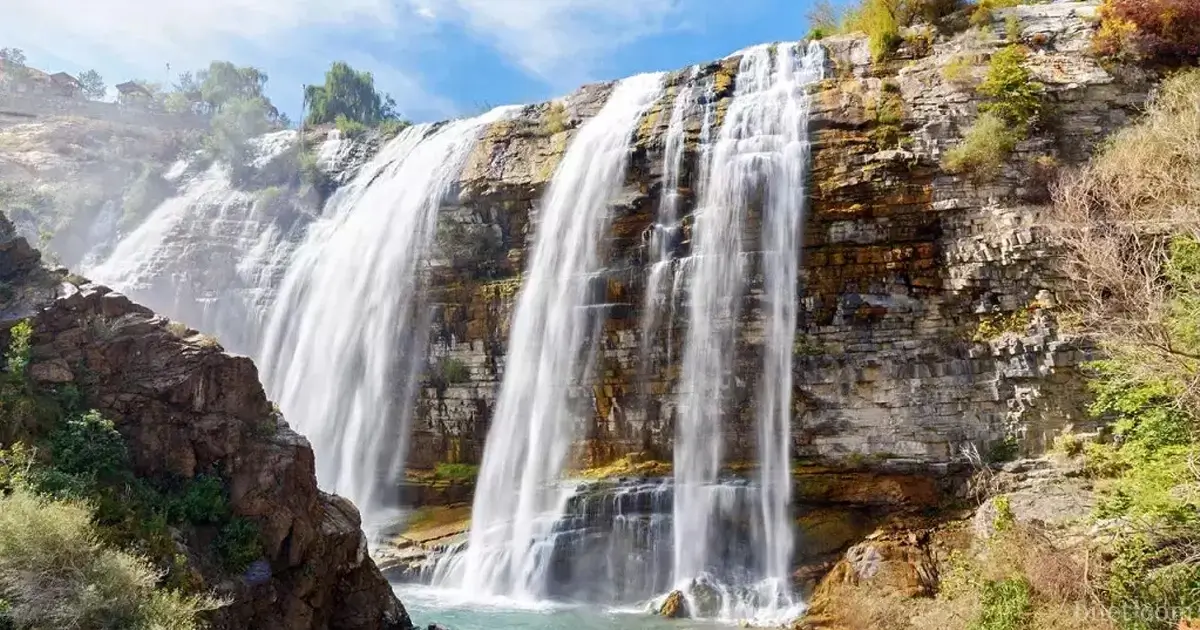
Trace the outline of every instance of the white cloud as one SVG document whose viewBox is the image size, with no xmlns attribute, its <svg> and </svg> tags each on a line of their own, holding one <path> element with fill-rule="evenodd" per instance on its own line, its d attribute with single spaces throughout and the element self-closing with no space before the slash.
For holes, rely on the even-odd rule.
<svg viewBox="0 0 1200 630">
<path fill-rule="evenodd" d="M 410 18 L 409 7 L 393 0 L 123 0 L 0 0 L 0 43 L 26 49 L 32 59 L 55 59 L 77 68 L 97 68 L 114 82 L 136 77 L 164 81 L 180 71 L 202 67 L 215 58 L 263 67 L 272 78 L 268 88 L 299 91 L 303 82 L 317 80 L 332 59 L 345 59 L 375 73 L 379 86 L 396 94 L 402 110 L 422 117 L 451 115 L 456 108 L 445 98 L 426 92 L 416 72 L 380 62 L 361 51 L 346 48 L 345 39 L 361 32 L 373 39 L 401 43 L 420 34 L 420 25 Z"/>
<path fill-rule="evenodd" d="M 672 18 L 678 17 L 682 10 L 682 0 L 408 0 L 415 6 L 463 24 L 477 37 L 493 44 L 497 50 L 528 72 L 553 85 L 570 85 L 590 78 L 589 74 L 604 56 L 635 40 L 664 31 Z"/>
<path fill-rule="evenodd" d="M 584 81 L 607 56 L 635 40 L 663 31 L 682 11 L 681 0 L 0 0 L 0 45 L 24 47 L 33 59 L 53 59 L 75 69 L 96 68 L 113 81 L 137 77 L 165 81 L 171 73 L 204 66 L 214 58 L 265 68 L 271 76 L 271 89 L 287 89 L 318 78 L 331 59 L 343 59 L 374 72 L 380 85 L 395 95 L 403 111 L 420 118 L 451 114 L 456 109 L 448 99 L 424 89 L 419 70 L 404 63 L 437 63 L 437 56 L 411 54 L 425 46 L 455 46 L 455 41 L 430 41 L 446 31 L 437 28 L 449 24 L 492 47 L 521 70 L 559 89 Z M 390 60 L 373 57 L 360 42 L 386 43 Z"/>
</svg>

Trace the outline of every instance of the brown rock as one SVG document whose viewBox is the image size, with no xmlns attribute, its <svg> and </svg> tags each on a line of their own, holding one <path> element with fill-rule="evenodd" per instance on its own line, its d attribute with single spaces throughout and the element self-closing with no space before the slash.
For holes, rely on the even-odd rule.
<svg viewBox="0 0 1200 630">
<path fill-rule="evenodd" d="M 23 239 L 0 241 L 0 262 L 19 266 L 0 266 L 18 289 L 40 299 L 29 305 L 34 329 L 30 372 L 35 380 L 47 383 L 81 382 L 88 404 L 113 420 L 130 447 L 136 473 L 149 478 L 175 474 L 186 478 L 216 469 L 228 480 L 232 512 L 257 522 L 271 575 L 264 582 L 253 584 L 219 575 L 204 575 L 214 586 L 220 582 L 233 602 L 213 613 L 212 625 L 219 629 L 262 628 L 364 630 L 408 630 L 411 620 L 368 555 L 358 511 L 347 499 L 318 492 L 311 446 L 283 422 L 266 398 L 251 360 L 230 355 L 200 336 L 182 340 L 167 330 L 167 322 L 118 294 L 89 284 L 76 291 L 35 292 L 53 274 L 28 264 L 31 259 Z M 0 214 L 0 233 L 11 233 L 11 227 Z"/>
<path fill-rule="evenodd" d="M 689 618 L 690 616 L 686 599 L 683 593 L 679 590 L 675 590 L 670 592 L 656 613 L 663 617 L 673 619 L 678 619 Z"/>
</svg>

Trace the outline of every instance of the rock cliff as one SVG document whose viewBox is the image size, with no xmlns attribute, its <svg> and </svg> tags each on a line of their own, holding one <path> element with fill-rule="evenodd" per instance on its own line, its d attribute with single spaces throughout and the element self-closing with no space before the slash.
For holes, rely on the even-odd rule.
<svg viewBox="0 0 1200 630">
<path fill-rule="evenodd" d="M 1096 3 L 1064 2 L 994 11 L 992 24 L 955 35 L 911 36 L 891 60 L 872 63 L 864 37 L 840 36 L 819 42 L 827 51 L 826 77 L 813 97 L 811 198 L 805 238 L 801 318 L 796 349 L 792 456 L 840 459 L 861 456 L 946 462 L 969 444 L 984 452 L 1010 444 L 1036 452 L 1065 424 L 1077 419 L 1077 381 L 1073 368 L 1088 352 L 1059 332 L 1052 313 L 1065 288 L 1054 274 L 1037 207 L 1047 199 L 1048 168 L 1077 164 L 1106 133 L 1125 124 L 1144 99 L 1149 83 L 1133 71 L 1107 70 L 1087 53 Z M 431 283 L 436 315 L 430 350 L 431 376 L 421 395 L 410 466 L 429 467 L 440 461 L 478 462 L 503 367 L 507 329 L 540 196 L 579 123 L 594 113 L 610 86 L 595 85 L 491 127 L 467 164 L 458 201 L 441 213 L 441 256 Z M 708 85 L 718 125 L 730 101 L 738 55 L 669 76 L 671 87 L 643 121 L 606 244 L 606 277 L 596 281 L 595 303 L 606 309 L 594 380 L 577 387 L 581 466 L 598 465 L 636 451 L 669 459 L 686 304 L 684 292 L 670 293 L 669 322 L 647 338 L 639 326 L 650 263 L 649 242 L 662 189 L 663 139 L 672 105 L 685 79 Z M 940 161 L 976 117 L 982 98 L 974 88 L 986 72 L 987 59 L 1006 44 L 1005 23 L 1013 15 L 1023 42 L 1032 49 L 1026 65 L 1045 90 L 1053 116 L 1017 148 L 997 178 L 985 182 L 945 172 Z M 726 402 L 725 449 L 733 461 L 753 458 L 755 408 L 749 403 L 756 386 L 761 321 L 759 275 L 746 298 L 735 391 Z M 687 119 L 681 182 L 695 182 L 703 108 L 695 108 Z M 684 234 L 675 254 L 685 259 L 696 192 L 687 186 L 681 191 Z M 449 362 L 467 367 L 448 380 L 437 369 Z M 953 76 L 946 67 L 965 63 L 967 77 Z"/>
<path fill-rule="evenodd" d="M 232 511 L 257 523 L 268 569 L 267 576 L 230 576 L 199 566 L 206 585 L 231 601 L 214 613 L 212 621 L 216 628 L 410 629 L 408 616 L 369 556 L 357 509 L 346 500 L 317 490 L 312 449 L 306 440 L 291 430 L 263 393 L 254 364 L 248 358 L 230 356 L 211 338 L 177 325 L 120 295 L 64 271 L 44 268 L 38 254 L 0 213 L 0 328 L 6 332 L 18 320 L 29 319 L 33 327 L 30 378 L 39 387 L 75 385 L 88 404 L 113 420 L 126 441 L 138 476 L 149 479 L 190 479 L 203 471 L 218 470 L 226 482 Z"/>
</svg>

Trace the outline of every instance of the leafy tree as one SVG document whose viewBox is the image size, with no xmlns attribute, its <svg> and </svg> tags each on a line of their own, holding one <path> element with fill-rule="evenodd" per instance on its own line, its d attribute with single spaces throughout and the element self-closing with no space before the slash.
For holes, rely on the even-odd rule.
<svg viewBox="0 0 1200 630">
<path fill-rule="evenodd" d="M 4 75 L 0 82 L 0 86 L 14 83 L 18 83 L 24 80 L 27 75 L 26 61 L 26 57 L 24 53 L 21 49 L 13 48 L 0 48 L 0 61 L 4 61 L 5 71 Z"/>
<path fill-rule="evenodd" d="M 267 115 L 269 104 L 262 96 L 237 98 L 227 101 L 224 105 L 213 117 L 209 146 L 217 155 L 236 162 L 242 157 L 246 147 L 246 139 L 265 133 L 271 129 L 272 124 Z"/>
<path fill-rule="evenodd" d="M 81 86 L 84 97 L 90 100 L 100 100 L 107 94 L 107 88 L 102 77 L 95 69 L 83 72 L 79 75 L 78 80 Z"/>
<path fill-rule="evenodd" d="M 6 61 L 6 64 L 11 64 L 17 66 L 25 66 L 27 60 L 24 52 L 19 48 L 0 48 L 0 60 Z"/>
<path fill-rule="evenodd" d="M 269 107 L 269 102 L 262 93 L 268 78 L 267 74 L 254 67 L 238 67 L 227 61 L 213 61 L 207 69 L 197 73 L 195 79 L 198 83 L 200 99 L 208 105 L 211 111 L 215 113 L 233 101 L 241 101 L 240 107 L 246 102 L 260 99 Z"/>
<path fill-rule="evenodd" d="M 365 125 L 373 126 L 385 120 L 393 120 L 398 118 L 395 108 L 395 102 L 390 95 L 381 95 L 375 88 L 373 76 L 370 72 L 354 70 L 348 63 L 339 61 L 334 63 L 326 73 L 324 85 L 307 85 L 304 96 L 304 106 L 308 114 L 306 122 L 313 125 L 334 122 L 340 118 Z"/>
</svg>

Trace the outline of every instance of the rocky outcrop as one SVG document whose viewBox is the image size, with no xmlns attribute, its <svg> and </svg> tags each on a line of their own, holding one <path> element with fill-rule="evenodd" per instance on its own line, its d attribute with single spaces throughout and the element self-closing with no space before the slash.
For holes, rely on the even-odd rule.
<svg viewBox="0 0 1200 630">
<path fill-rule="evenodd" d="M 112 419 L 127 442 L 137 474 L 146 478 L 191 477 L 206 471 L 219 471 L 228 487 L 232 511 L 257 523 L 268 569 L 266 576 L 207 576 L 216 592 L 230 596 L 232 602 L 213 614 L 216 628 L 410 629 L 409 617 L 368 555 L 357 509 L 346 500 L 317 490 L 312 449 L 306 440 L 291 430 L 263 393 L 254 364 L 248 358 L 229 355 L 212 339 L 176 325 L 109 289 L 38 265 L 38 254 L 15 234 L 11 224 L 0 215 L 0 275 L 8 290 L 0 298 L 3 328 L 22 318 L 30 318 L 34 330 L 29 374 L 38 386 L 75 385 L 84 395 L 86 404 Z"/>
</svg>

